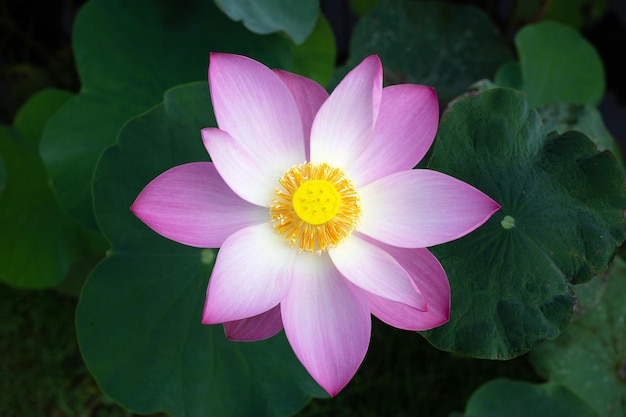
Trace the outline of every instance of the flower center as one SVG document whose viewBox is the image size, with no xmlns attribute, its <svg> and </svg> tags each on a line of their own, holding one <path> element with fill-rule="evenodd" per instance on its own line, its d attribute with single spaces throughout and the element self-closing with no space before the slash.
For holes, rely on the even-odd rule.
<svg viewBox="0 0 626 417">
<path fill-rule="evenodd" d="M 319 225 L 327 222 L 334 218 L 339 209 L 341 198 L 333 183 L 326 180 L 310 180 L 300 185 L 293 195 L 292 201 L 293 207 L 297 215 L 304 221 L 313 225 Z"/>
<path fill-rule="evenodd" d="M 277 189 L 270 208 L 271 221 L 276 231 L 285 237 L 290 246 L 305 251 L 319 253 L 336 246 L 356 228 L 361 212 L 359 196 L 352 182 L 348 179 L 343 170 L 332 167 L 325 163 L 319 164 L 307 163 L 291 167 L 279 181 L 281 188 Z"/>
</svg>

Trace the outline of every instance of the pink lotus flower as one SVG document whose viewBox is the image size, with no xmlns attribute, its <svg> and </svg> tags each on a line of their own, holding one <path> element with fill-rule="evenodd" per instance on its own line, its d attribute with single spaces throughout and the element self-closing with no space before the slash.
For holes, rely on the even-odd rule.
<svg viewBox="0 0 626 417">
<path fill-rule="evenodd" d="M 382 88 L 382 68 L 378 56 L 370 56 L 347 75 L 330 96 L 314 81 L 288 72 L 272 70 L 249 58 L 216 52 L 210 56 L 209 83 L 218 128 L 202 129 L 202 140 L 213 162 L 197 162 L 174 167 L 150 182 L 133 203 L 132 211 L 154 231 L 172 240 L 195 247 L 220 248 L 209 283 L 202 322 L 206 324 L 223 323 L 228 339 L 247 341 L 269 338 L 283 329 L 295 353 L 312 377 L 331 395 L 337 394 L 355 374 L 369 347 L 372 314 L 391 326 L 412 331 L 431 329 L 444 323 L 449 319 L 450 288 L 441 264 L 425 247 L 459 238 L 483 224 L 500 206 L 477 189 L 454 178 L 432 170 L 412 169 L 424 156 L 435 138 L 438 121 L 438 106 L 435 90 L 426 86 L 405 84 Z"/>
</svg>

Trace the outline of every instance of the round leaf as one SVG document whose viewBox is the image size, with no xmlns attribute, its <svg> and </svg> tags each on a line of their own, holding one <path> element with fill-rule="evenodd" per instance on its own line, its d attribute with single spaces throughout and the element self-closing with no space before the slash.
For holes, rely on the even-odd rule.
<svg viewBox="0 0 626 417">
<path fill-rule="evenodd" d="M 267 34 L 278 31 L 284 31 L 297 44 L 302 44 L 312 31 L 318 14 L 319 0 L 215 0 L 216 4 L 234 21 L 242 21 L 246 28 L 253 32 L 261 34 Z"/>
<path fill-rule="evenodd" d="M 599 150 L 609 150 L 621 160 L 621 150 L 618 143 L 604 124 L 601 113 L 594 106 L 566 103 L 554 103 L 556 104 L 544 105 L 536 108 L 544 125 L 544 132 L 549 133 L 553 132 L 562 133 L 572 130 L 576 130 L 585 134 L 597 145 Z M 474 85 L 472 91 L 481 92 L 500 86 L 514 88 L 520 90 L 524 90 L 518 63 L 509 63 L 499 68 L 494 81 L 484 80 Z"/>
<path fill-rule="evenodd" d="M 626 293 L 626 263 L 620 258 L 616 258 L 616 262 L 608 278 L 601 302 L 582 316 L 577 316 L 568 330 L 555 341 L 544 344 L 531 354 L 531 362 L 538 373 L 546 378 L 563 384 L 590 403 L 603 417 L 620 417 L 626 415 L 626 305 L 623 298 Z"/>
<path fill-rule="evenodd" d="M 313 31 L 307 40 L 300 45 L 296 45 L 292 44 L 292 53 L 294 57 L 294 64 L 290 71 L 295 73 L 302 74 L 316 81 L 323 86 L 327 84 L 332 76 L 335 64 L 336 56 L 336 48 L 334 35 L 328 21 L 320 14 Z"/>
<path fill-rule="evenodd" d="M 248 55 L 276 67 L 290 56 L 288 42 L 279 36 L 256 36 L 230 20 L 216 9 L 211 1 L 201 0 L 186 1 L 184 8 L 175 0 L 154 1 L 150 0 L 91 0 L 85 4 L 76 18 L 73 34 L 73 46 L 83 87 L 79 95 L 74 98 L 55 115 L 45 131 L 41 150 L 43 159 L 53 178 L 59 200 L 64 208 L 80 222 L 92 228 L 96 228 L 91 199 L 91 181 L 97 158 L 106 147 L 114 143 L 119 129 L 126 120 L 159 103 L 165 89 L 184 82 L 207 80 L 207 57 L 211 51 L 225 51 Z"/>
<path fill-rule="evenodd" d="M 536 108 L 544 125 L 544 132 L 549 133 L 553 132 L 562 133 L 572 130 L 576 130 L 585 134 L 597 145 L 599 150 L 610 150 L 617 157 L 621 158 L 621 150 L 618 143 L 604 124 L 601 113 L 594 106 L 566 103 L 557 103 L 546 105 Z M 481 92 L 498 87 L 508 87 L 523 90 L 521 79 L 516 77 L 515 73 L 519 70 L 519 64 L 513 63 L 501 67 L 496 75 L 495 84 L 486 79 L 474 85 L 474 90 Z"/>
<path fill-rule="evenodd" d="M 501 64 L 513 59 L 505 43 L 488 17 L 477 8 L 446 3 L 399 0 L 381 0 L 378 5 L 362 18 L 356 26 L 351 40 L 348 66 L 352 67 L 369 54 L 379 54 L 384 65 L 387 84 L 415 83 L 433 86 L 437 91 L 440 101 L 446 103 L 463 92 L 473 83 L 483 78 L 491 77 Z"/>
<path fill-rule="evenodd" d="M 544 124 L 544 132 L 549 133 L 556 130 L 559 134 L 571 130 L 578 130 L 586 135 L 597 145 L 599 150 L 610 150 L 617 157 L 621 157 L 621 153 L 619 145 L 604 124 L 601 113 L 596 108 L 589 105 L 582 105 L 558 103 L 558 104 L 544 106 L 537 109 Z"/>
<path fill-rule="evenodd" d="M 55 285 L 65 278 L 71 266 L 84 255 L 88 255 L 93 250 L 90 246 L 90 237 L 60 209 L 50 185 L 50 179 L 39 156 L 39 143 L 42 129 L 48 120 L 60 106 L 73 96 L 69 93 L 57 90 L 44 90 L 30 98 L 15 116 L 14 127 L 0 126 L 0 153 L 5 163 L 6 183 L 0 198 L 0 251 L 3 255 L 0 265 L 0 281 L 10 285 L 26 288 L 43 288 Z"/>
<path fill-rule="evenodd" d="M 204 416 L 272 416 L 291 415 L 301 407 L 310 396 L 324 396 L 323 392 L 313 381 L 295 357 L 282 333 L 266 341 L 256 343 L 242 343 L 226 341 L 222 326 L 204 326 L 201 322 L 205 293 L 215 254 L 214 250 L 183 246 L 159 236 L 131 214 L 129 207 L 144 186 L 160 173 L 176 165 L 209 159 L 201 142 L 200 128 L 215 125 L 208 89 L 205 82 L 181 86 L 168 91 L 162 104 L 125 125 L 120 133 L 118 145 L 109 149 L 102 155 L 95 174 L 94 193 L 96 214 L 104 232 L 112 240 L 112 250 L 86 283 L 76 312 L 79 342 L 85 362 L 105 393 L 128 408 L 143 413 L 163 411 L 177 417 Z"/>
<path fill-rule="evenodd" d="M 505 359 L 525 353 L 544 340 L 556 338 L 569 324 L 575 300 L 570 284 L 585 282 L 605 269 L 624 237 L 624 210 L 626 202 L 621 168 L 610 151 L 598 152 L 595 145 L 580 132 L 569 132 L 562 135 L 546 136 L 537 113 L 529 107 L 524 94 L 515 90 L 495 88 L 474 96 L 465 97 L 454 104 L 442 118 L 429 167 L 449 174 L 475 186 L 500 203 L 502 207 L 481 228 L 458 240 L 432 248 L 448 274 L 452 290 L 451 319 L 447 324 L 424 334 L 437 347 L 478 357 Z"/>
<path fill-rule="evenodd" d="M 575 30 L 563 24 L 555 22 L 546 21 L 524 27 L 516 34 L 515 43 L 519 52 L 521 71 L 524 88 L 528 95 L 529 104 L 534 107 L 561 102 L 597 106 L 605 93 L 605 80 L 602 62 L 595 48 Z"/>
<path fill-rule="evenodd" d="M 485 384 L 476 390 L 468 402 L 465 412 L 465 417 L 518 417 L 539 416 L 562 417 L 600 417 L 593 408 L 574 393 L 564 386 L 553 382 L 549 382 L 542 384 L 532 384 L 527 382 L 504 379 L 495 379 Z"/>
<path fill-rule="evenodd" d="M 520 65 L 518 62 L 508 62 L 500 67 L 496 73 L 494 79 L 494 81 L 497 86 L 514 88 L 519 90 L 523 90 L 523 83 Z"/>
</svg>

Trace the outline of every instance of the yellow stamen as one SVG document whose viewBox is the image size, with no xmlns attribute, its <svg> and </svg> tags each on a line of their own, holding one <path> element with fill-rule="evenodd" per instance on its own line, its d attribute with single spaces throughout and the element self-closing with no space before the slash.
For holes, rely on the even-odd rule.
<svg viewBox="0 0 626 417">
<path fill-rule="evenodd" d="M 319 253 L 334 247 L 350 234 L 356 228 L 361 212 L 359 196 L 353 184 L 341 169 L 334 168 L 325 163 L 319 164 L 306 163 L 292 167 L 279 181 L 281 188 L 277 189 L 270 208 L 271 221 L 276 231 L 285 237 L 290 246 L 305 251 Z"/>
</svg>

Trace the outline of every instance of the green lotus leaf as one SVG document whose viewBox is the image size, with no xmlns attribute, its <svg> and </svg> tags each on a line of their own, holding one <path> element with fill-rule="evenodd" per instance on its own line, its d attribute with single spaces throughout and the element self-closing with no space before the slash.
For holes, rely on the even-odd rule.
<svg viewBox="0 0 626 417">
<path fill-rule="evenodd" d="M 604 417 L 620 417 L 626 415 L 626 304 L 623 299 L 626 292 L 626 262 L 617 257 L 606 283 L 606 289 L 599 303 L 583 315 L 577 316 L 567 331 L 554 341 L 545 343 L 533 352 L 530 357 L 535 370 L 545 378 L 563 384 L 589 403 Z"/>
<path fill-rule="evenodd" d="M 518 62 L 509 62 L 502 65 L 495 74 L 494 81 L 497 86 L 514 88 L 519 90 L 523 90 L 523 83 L 520 65 Z"/>
<path fill-rule="evenodd" d="M 442 118 L 429 167 L 456 177 L 478 188 L 501 204 L 502 208 L 481 227 L 463 238 L 432 248 L 448 274 L 452 290 L 451 317 L 449 323 L 423 334 L 437 347 L 482 358 L 507 359 L 528 352 L 544 340 L 556 338 L 568 325 L 572 317 L 575 300 L 572 285 L 585 282 L 604 271 L 624 238 L 624 209 L 626 205 L 623 173 L 613 154 L 608 151 L 598 152 L 593 142 L 580 132 L 546 135 L 537 112 L 531 109 L 524 94 L 514 89 L 495 88 L 479 94 L 465 97 L 454 103 Z"/>
<path fill-rule="evenodd" d="M 553 382 L 548 382 L 541 384 L 534 384 L 522 381 L 513 381 L 508 379 L 500 378 L 488 382 L 475 391 L 467 404 L 464 417 L 526 417 L 530 416 L 541 417 L 601 417 L 598 413 L 586 402 L 563 385 Z"/>
<path fill-rule="evenodd" d="M 555 131 L 560 134 L 570 130 L 576 130 L 585 134 L 597 145 L 599 150 L 610 150 L 618 159 L 623 160 L 621 148 L 616 140 L 605 126 L 601 113 L 594 106 L 568 103 L 555 103 L 541 106 L 536 108 L 544 125 L 544 132 L 549 133 Z M 523 90 L 524 88 L 518 63 L 511 63 L 501 66 L 496 75 L 494 81 L 484 80 L 472 86 L 471 92 L 480 92 L 499 87 L 508 87 Z"/>
<path fill-rule="evenodd" d="M 306 41 L 299 45 L 292 44 L 293 64 L 290 71 L 300 74 L 304 74 L 308 77 L 316 81 L 323 86 L 327 85 L 333 74 L 336 57 L 336 48 L 334 35 L 329 23 L 325 17 L 320 14 L 313 31 Z"/>
<path fill-rule="evenodd" d="M 221 325 L 205 326 L 200 323 L 206 290 L 216 251 L 189 247 L 168 240 L 156 234 L 130 213 L 129 207 L 146 184 L 162 172 L 176 165 L 209 159 L 201 141 L 200 128 L 215 125 L 209 92 L 205 82 L 181 85 L 168 91 L 162 104 L 127 123 L 120 133 L 118 145 L 107 150 L 100 159 L 94 178 L 94 194 L 96 214 L 104 232 L 112 241 L 112 248 L 107 257 L 93 272 L 84 287 L 77 311 L 77 326 L 79 343 L 86 364 L 105 393 L 128 409 L 143 413 L 163 411 L 177 417 L 204 416 L 277 416 L 294 414 L 311 396 L 326 396 L 298 362 L 283 333 L 263 342 L 241 343 L 226 340 Z"/>
<path fill-rule="evenodd" d="M 384 67 L 385 82 L 389 84 L 406 83 L 428 84 L 436 89 L 441 102 L 445 104 L 462 93 L 472 84 L 480 79 L 492 77 L 498 67 L 505 62 L 513 60 L 512 54 L 488 17 L 480 10 L 474 7 L 457 5 L 443 2 L 431 2 L 400 0 L 381 0 L 377 6 L 364 15 L 355 27 L 350 46 L 350 55 L 346 68 L 352 68 L 368 55 L 377 54 L 381 57 Z"/>
<path fill-rule="evenodd" d="M 72 94 L 58 90 L 48 89 L 35 94 L 21 107 L 16 115 L 13 126 L 0 126 L 0 153 L 4 162 L 4 191 L 0 196 L 0 251 L 3 255 L 0 264 L 0 282 L 23 288 L 43 288 L 56 285 L 66 277 L 73 264 L 82 258 L 104 249 L 97 239 L 92 239 L 89 233 L 83 230 L 64 213 L 55 198 L 48 175 L 39 155 L 39 144 L 43 127 L 57 109 L 72 98 Z"/>
<path fill-rule="evenodd" d="M 563 24 L 549 21 L 545 21 L 523 27 L 516 35 L 515 42 L 518 50 L 523 89 L 528 95 L 529 104 L 534 107 L 558 103 L 568 103 L 597 106 L 603 97 L 605 89 L 605 79 L 603 65 L 599 55 L 591 43 L 586 40 L 579 32 Z"/>
<path fill-rule="evenodd" d="M 303 43 L 313 30 L 319 12 L 319 0 L 214 0 L 218 7 L 234 21 L 242 21 L 246 28 L 255 33 L 262 34 L 267 34 L 278 31 L 283 31 L 297 44 Z"/>
<path fill-rule="evenodd" d="M 580 105 L 572 104 L 558 103 L 544 106 L 537 109 L 544 124 L 544 131 L 547 133 L 554 131 L 561 133 L 571 130 L 578 130 L 586 135 L 597 145 L 599 150 L 609 150 L 621 160 L 621 150 L 617 142 L 606 127 L 603 121 L 601 113 L 594 107 L 589 105 Z"/>
</svg>

